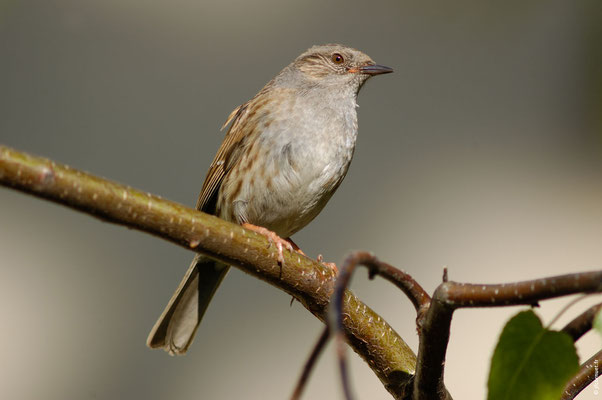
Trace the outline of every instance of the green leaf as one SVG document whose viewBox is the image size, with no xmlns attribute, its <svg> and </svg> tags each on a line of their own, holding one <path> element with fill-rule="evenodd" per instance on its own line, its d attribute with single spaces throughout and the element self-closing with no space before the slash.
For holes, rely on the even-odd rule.
<svg viewBox="0 0 602 400">
<path fill-rule="evenodd" d="M 593 328 L 601 335 L 602 335 L 602 307 L 601 307 L 594 318 L 593 324 Z"/>
<path fill-rule="evenodd" d="M 506 325 L 503 330 L 493 355 L 488 383 L 488 400 L 547 400 L 559 400 L 565 383 L 578 371 L 578 359 L 572 339 L 565 333 L 544 329 L 539 319 L 532 310 L 517 313 Z"/>
</svg>

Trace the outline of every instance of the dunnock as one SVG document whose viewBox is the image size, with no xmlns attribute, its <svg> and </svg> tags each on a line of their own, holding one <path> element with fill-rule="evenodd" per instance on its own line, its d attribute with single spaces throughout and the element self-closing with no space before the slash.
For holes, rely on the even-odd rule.
<svg viewBox="0 0 602 400">
<path fill-rule="evenodd" d="M 290 248 L 290 243 L 279 238 L 288 238 L 305 226 L 318 215 L 346 175 L 355 147 L 357 132 L 356 98 L 360 89 L 370 76 L 392 72 L 391 68 L 376 65 L 365 53 L 335 43 L 311 47 L 286 67 L 253 98 L 233 111 L 224 125 L 231 125 L 209 169 L 196 206 L 197 209 L 243 225 L 267 235 L 279 248 L 279 262 L 282 262 L 282 244 Z M 173 297 L 148 336 L 147 345 L 153 348 L 160 347 L 172 354 L 184 354 L 190 345 L 202 317 L 215 291 L 230 268 L 197 253 Z"/>
</svg>

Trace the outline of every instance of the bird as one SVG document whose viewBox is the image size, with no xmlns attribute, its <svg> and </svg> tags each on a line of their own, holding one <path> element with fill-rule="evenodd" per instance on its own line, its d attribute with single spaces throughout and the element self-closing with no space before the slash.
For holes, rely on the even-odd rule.
<svg viewBox="0 0 602 400">
<path fill-rule="evenodd" d="M 278 262 L 283 263 L 282 247 L 301 251 L 290 238 L 318 215 L 339 186 L 347 173 L 355 148 L 358 129 L 357 116 L 357 96 L 364 83 L 372 76 L 394 72 L 391 68 L 376 64 L 370 57 L 358 50 L 338 44 L 326 44 L 311 47 L 283 69 L 250 100 L 236 108 L 228 117 L 222 128 L 230 126 L 209 168 L 196 205 L 197 209 L 263 234 L 278 247 Z M 147 345 L 151 348 L 161 348 L 173 355 L 185 354 L 192 342 L 200 322 L 214 294 L 230 267 L 197 253 L 176 291 L 148 336 Z"/>
</svg>

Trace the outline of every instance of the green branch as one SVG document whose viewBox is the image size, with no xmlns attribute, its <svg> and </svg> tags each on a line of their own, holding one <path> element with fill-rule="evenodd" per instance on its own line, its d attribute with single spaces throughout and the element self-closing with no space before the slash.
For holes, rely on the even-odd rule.
<svg viewBox="0 0 602 400">
<path fill-rule="evenodd" d="M 330 269 L 311 259 L 285 250 L 283 267 L 278 265 L 276 246 L 271 246 L 265 237 L 234 224 L 159 197 L 79 171 L 43 158 L 35 157 L 0 145 L 0 184 L 70 207 L 97 217 L 103 220 L 143 231 L 236 267 L 292 295 L 320 320 L 324 322 L 330 296 L 333 290 L 335 278 Z M 380 317 L 349 291 L 345 297 L 344 311 L 344 326 L 348 343 L 368 364 L 393 396 L 400 400 L 415 370 L 416 358 L 413 352 L 395 331 Z"/>
</svg>

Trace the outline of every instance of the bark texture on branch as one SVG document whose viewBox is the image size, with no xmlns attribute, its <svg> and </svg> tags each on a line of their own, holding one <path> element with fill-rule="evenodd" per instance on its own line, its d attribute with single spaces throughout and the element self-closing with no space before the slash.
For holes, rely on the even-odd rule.
<svg viewBox="0 0 602 400">
<path fill-rule="evenodd" d="M 64 205 L 95 216 L 105 221 L 119 224 L 149 233 L 238 268 L 294 296 L 314 315 L 324 322 L 335 279 L 330 268 L 299 254 L 284 250 L 284 266 L 279 266 L 277 262 L 277 251 L 264 236 L 218 218 L 144 192 L 85 173 L 43 158 L 32 156 L 0 145 L 0 184 Z M 345 333 L 350 345 L 368 364 L 393 396 L 399 399 L 415 370 L 416 358 L 413 352 L 396 332 L 378 315 L 348 291 L 345 297 Z"/>
</svg>

